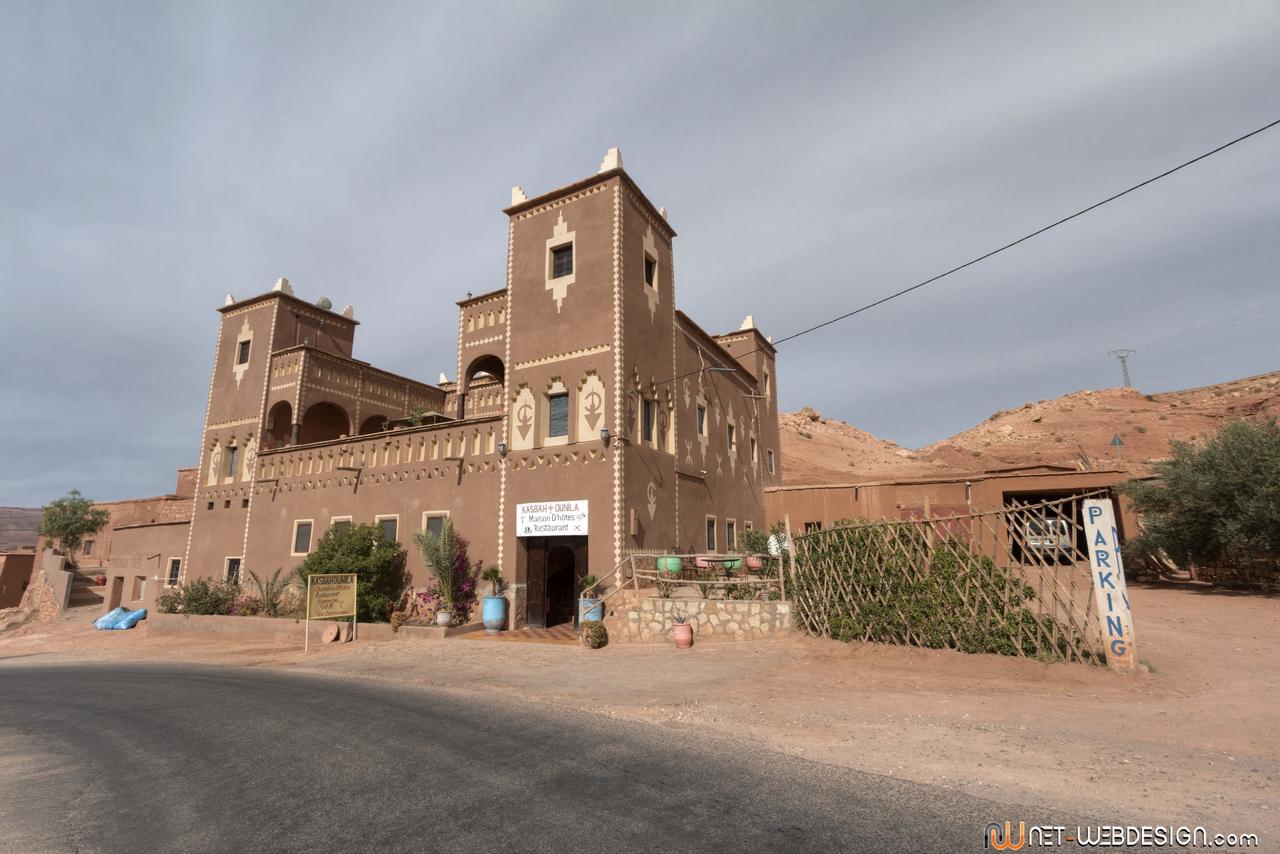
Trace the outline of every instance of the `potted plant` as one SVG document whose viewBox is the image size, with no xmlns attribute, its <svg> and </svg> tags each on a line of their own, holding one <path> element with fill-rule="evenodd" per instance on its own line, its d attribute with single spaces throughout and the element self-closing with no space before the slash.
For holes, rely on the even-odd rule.
<svg viewBox="0 0 1280 854">
<path fill-rule="evenodd" d="M 423 531 L 417 532 L 414 536 L 425 564 L 437 582 L 436 592 L 440 605 L 437 610 L 436 621 L 438 626 L 446 627 L 452 624 L 454 617 L 454 604 L 459 574 L 467 572 L 458 568 L 459 542 L 450 521 L 446 519 L 439 534 Z"/>
<path fill-rule="evenodd" d="M 599 582 L 596 576 L 588 574 L 582 578 L 582 595 L 580 601 L 579 623 L 602 621 L 603 617 L 603 608 L 601 599 L 598 595 L 590 596 L 585 595 Z M 599 591 L 595 591 L 597 595 Z"/>
<path fill-rule="evenodd" d="M 105 586 L 107 582 L 107 578 L 105 574 L 101 573 L 97 573 L 94 577 L 95 584 L 98 586 Z"/>
<path fill-rule="evenodd" d="M 505 587 L 505 580 L 498 566 L 490 566 L 483 571 L 481 578 L 491 584 L 491 595 L 484 597 L 482 607 L 482 619 L 487 633 L 498 633 L 505 628 L 507 613 L 507 600 L 502 594 Z"/>
<path fill-rule="evenodd" d="M 682 558 L 676 555 L 663 555 L 656 558 L 656 567 L 659 572 L 675 575 L 680 573 L 682 569 Z"/>
<path fill-rule="evenodd" d="M 690 648 L 693 643 L 693 637 L 692 626 L 688 624 L 688 618 L 686 614 L 682 612 L 678 612 L 673 615 L 673 637 L 676 647 L 681 649 Z"/>
<path fill-rule="evenodd" d="M 762 570 L 764 567 L 764 559 L 759 555 L 754 554 L 746 557 L 745 562 L 746 566 L 749 570 L 756 571 Z"/>
</svg>

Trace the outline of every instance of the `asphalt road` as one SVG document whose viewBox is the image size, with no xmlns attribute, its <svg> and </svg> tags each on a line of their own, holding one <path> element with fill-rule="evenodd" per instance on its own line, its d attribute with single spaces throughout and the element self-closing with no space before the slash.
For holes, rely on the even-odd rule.
<svg viewBox="0 0 1280 854">
<path fill-rule="evenodd" d="M 183 666 L 51 666 L 14 662 L 0 665 L 0 849 L 14 851 L 446 851 L 451 852 L 696 851 L 980 851 L 982 829 L 991 819 L 1030 817 L 1030 811 L 893 779 L 831 767 L 712 738 L 691 741 L 687 731 L 627 724 L 592 715 L 545 711 L 426 689 L 412 690 L 266 670 Z"/>
</svg>

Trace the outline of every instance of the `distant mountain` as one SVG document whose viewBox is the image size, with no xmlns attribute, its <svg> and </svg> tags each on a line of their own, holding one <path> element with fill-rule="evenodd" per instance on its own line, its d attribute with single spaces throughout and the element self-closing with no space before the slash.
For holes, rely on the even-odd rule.
<svg viewBox="0 0 1280 854">
<path fill-rule="evenodd" d="M 1146 395 L 1130 387 L 1075 392 L 1056 399 L 1028 402 L 1014 409 L 997 412 L 979 425 L 919 450 L 907 449 L 809 409 L 780 415 L 785 483 L 841 483 L 984 471 L 1001 467 L 1047 464 L 1125 468 L 1136 475 L 1150 473 L 1152 461 L 1169 457 L 1171 440 L 1189 440 L 1211 432 L 1233 418 L 1280 416 L 1280 371 L 1191 389 Z M 1111 445 L 1117 435 L 1122 445 Z"/>
<path fill-rule="evenodd" d="M 20 548 L 36 546 L 37 538 L 36 532 L 42 513 L 41 508 L 0 507 L 0 552 Z"/>
</svg>

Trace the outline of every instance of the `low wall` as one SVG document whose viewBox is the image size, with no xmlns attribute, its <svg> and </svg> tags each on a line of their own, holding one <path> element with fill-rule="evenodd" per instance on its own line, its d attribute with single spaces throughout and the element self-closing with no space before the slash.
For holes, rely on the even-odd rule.
<svg viewBox="0 0 1280 854">
<path fill-rule="evenodd" d="M 791 605 L 786 602 L 644 598 L 636 601 L 607 620 L 611 641 L 634 642 L 672 642 L 673 615 L 686 614 L 697 642 L 716 641 L 734 641 L 778 638 L 786 635 L 791 630 Z"/>
<path fill-rule="evenodd" d="M 304 641 L 303 620 L 283 618 L 197 615 L 149 612 L 147 619 L 137 625 L 146 627 L 148 636 L 205 638 L 245 642 L 260 642 L 301 645 Z M 417 626 L 405 625 L 394 633 L 388 623 L 362 623 L 357 625 L 357 639 L 367 641 L 414 640 L 442 639 L 484 628 L 480 622 L 458 627 Z M 312 620 L 308 626 L 312 645 L 318 645 L 329 622 Z"/>
</svg>

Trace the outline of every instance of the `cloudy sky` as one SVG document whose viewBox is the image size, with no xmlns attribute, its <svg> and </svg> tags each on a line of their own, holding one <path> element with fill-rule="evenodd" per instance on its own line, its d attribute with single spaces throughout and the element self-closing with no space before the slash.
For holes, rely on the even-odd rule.
<svg viewBox="0 0 1280 854">
<path fill-rule="evenodd" d="M 357 357 L 428 382 L 454 365 L 456 298 L 503 286 L 508 188 L 520 183 L 531 196 L 593 173 L 608 146 L 621 146 L 628 170 L 677 227 L 679 303 L 712 332 L 735 328 L 747 312 L 777 338 L 939 272 L 1280 116 L 1280 4 L 1238 3 L 462 3 L 5 3 L 0 8 L 0 279 L 3 296 L 0 504 L 37 506 L 73 487 L 101 500 L 168 492 L 174 467 L 195 464 L 217 317 L 225 292 L 248 297 L 287 275 L 301 297 L 357 306 Z M 1000 407 L 1120 382 L 1109 348 L 1135 347 L 1134 384 L 1152 392 L 1280 369 L 1280 127 L 1093 214 L 906 298 L 785 346 L 779 357 L 783 407 L 807 405 L 913 447 L 967 428 Z"/>
</svg>

